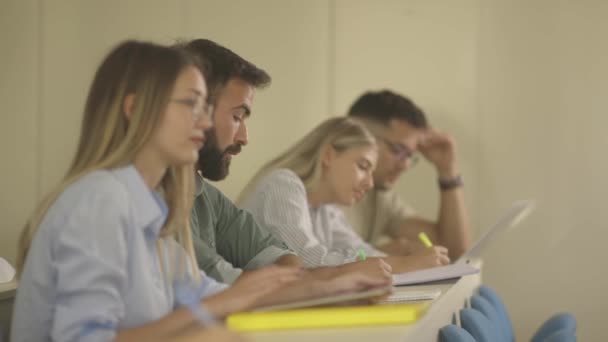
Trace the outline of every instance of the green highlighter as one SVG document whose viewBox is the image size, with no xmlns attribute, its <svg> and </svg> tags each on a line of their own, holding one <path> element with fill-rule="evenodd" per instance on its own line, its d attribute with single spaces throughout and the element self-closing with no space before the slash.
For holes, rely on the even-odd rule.
<svg viewBox="0 0 608 342">
<path fill-rule="evenodd" d="M 359 260 L 361 261 L 365 261 L 366 259 L 366 254 L 364 250 L 360 248 L 358 251 Z"/>
</svg>

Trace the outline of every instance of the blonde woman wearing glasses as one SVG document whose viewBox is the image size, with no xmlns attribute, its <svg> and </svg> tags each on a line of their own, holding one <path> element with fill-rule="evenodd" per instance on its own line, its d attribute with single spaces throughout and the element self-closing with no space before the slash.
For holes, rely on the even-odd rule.
<svg viewBox="0 0 608 342">
<path fill-rule="evenodd" d="M 194 256 L 188 220 L 193 198 L 194 168 L 198 152 L 205 142 L 204 130 L 211 126 L 206 104 L 207 88 L 195 60 L 185 52 L 148 43 L 127 41 L 114 48 L 98 69 L 87 98 L 77 152 L 65 178 L 41 203 L 28 222 L 21 235 L 18 260 L 20 283 L 15 303 L 11 341 L 152 341 L 176 338 L 212 338 L 218 341 L 239 339 L 222 328 L 199 330 L 199 320 L 209 324 L 231 312 L 248 308 L 260 297 L 297 278 L 296 271 L 277 267 L 255 273 L 230 288 L 214 281 L 199 270 Z M 263 287 L 257 286 L 259 279 L 273 279 Z"/>
</svg>

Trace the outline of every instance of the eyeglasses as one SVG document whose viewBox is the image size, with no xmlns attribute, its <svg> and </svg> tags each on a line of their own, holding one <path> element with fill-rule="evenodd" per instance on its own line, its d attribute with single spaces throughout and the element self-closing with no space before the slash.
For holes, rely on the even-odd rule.
<svg viewBox="0 0 608 342">
<path fill-rule="evenodd" d="M 184 105 L 190 109 L 192 116 L 192 120 L 197 123 L 205 115 L 212 119 L 213 112 L 214 106 L 206 101 L 201 100 L 200 98 L 195 99 L 187 98 L 182 99 L 172 99 L 171 102 L 173 102 Z"/>
<path fill-rule="evenodd" d="M 397 161 L 402 161 L 409 160 L 410 164 L 410 167 L 416 165 L 419 160 L 419 155 L 411 150 L 406 146 L 402 144 L 393 142 L 383 137 L 378 138 L 385 143 Z"/>
</svg>

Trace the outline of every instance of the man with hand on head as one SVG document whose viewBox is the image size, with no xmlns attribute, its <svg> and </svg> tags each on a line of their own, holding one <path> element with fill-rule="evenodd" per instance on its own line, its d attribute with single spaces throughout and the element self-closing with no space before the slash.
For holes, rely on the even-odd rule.
<svg viewBox="0 0 608 342">
<path fill-rule="evenodd" d="M 445 246 L 452 260 L 456 259 L 466 251 L 470 243 L 470 232 L 468 216 L 464 201 L 463 181 L 458 167 L 456 149 L 454 140 L 450 135 L 429 126 L 424 112 L 409 99 L 389 90 L 365 93 L 354 102 L 349 110 L 348 115 L 361 120 L 376 137 L 378 142 L 378 160 L 374 175 L 374 188 L 355 206 L 345 209 L 346 216 L 355 231 L 365 240 L 391 255 L 406 255 L 424 247 L 418 238 L 419 232 L 425 232 L 435 246 Z M 437 175 L 440 198 L 439 214 L 436 220 L 430 220 L 417 216 L 409 206 L 402 202 L 394 187 L 401 174 L 414 166 L 417 160 L 419 154 L 435 167 Z"/>
</svg>

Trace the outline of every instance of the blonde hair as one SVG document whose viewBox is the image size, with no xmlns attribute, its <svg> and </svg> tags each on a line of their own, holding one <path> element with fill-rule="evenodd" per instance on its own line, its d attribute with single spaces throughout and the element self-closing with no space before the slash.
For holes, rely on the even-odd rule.
<svg viewBox="0 0 608 342">
<path fill-rule="evenodd" d="M 199 66 L 193 58 L 186 52 L 146 42 L 132 41 L 125 41 L 112 50 L 97 70 L 86 101 L 77 151 L 67 173 L 59 184 L 44 198 L 26 224 L 20 236 L 17 263 L 19 274 L 22 270 L 32 241 L 47 212 L 58 197 L 68 186 L 87 174 L 96 170 L 116 168 L 130 164 L 158 127 L 168 103 L 178 76 L 187 66 Z M 188 217 L 192 206 L 194 186 L 194 165 L 171 166 L 161 180 L 158 190 L 163 193 L 169 209 L 169 214 L 161 230 L 161 238 L 174 237 L 186 250 L 193 272 L 197 272 L 198 267 L 194 253 Z M 132 112 L 128 120 L 122 107 L 126 97 L 135 93 Z"/>
<path fill-rule="evenodd" d="M 294 172 L 302 181 L 307 191 L 313 190 L 318 184 L 322 175 L 321 159 L 326 148 L 331 147 L 338 153 L 354 148 L 364 146 L 375 146 L 376 142 L 374 137 L 365 126 L 355 119 L 344 117 L 335 117 L 324 121 L 283 153 L 263 166 L 254 176 L 241 193 L 237 202 L 242 202 L 249 193 L 254 190 L 257 183 L 263 176 L 276 169 L 285 168 Z"/>
</svg>

